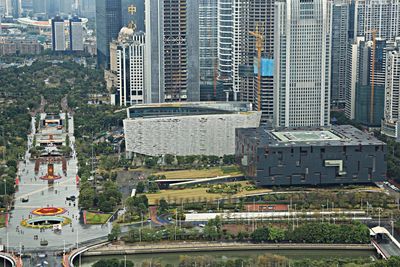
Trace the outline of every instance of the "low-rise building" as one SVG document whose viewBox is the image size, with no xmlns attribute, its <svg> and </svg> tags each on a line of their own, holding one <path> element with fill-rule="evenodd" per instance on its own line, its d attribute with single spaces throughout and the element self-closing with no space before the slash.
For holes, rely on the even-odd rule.
<svg viewBox="0 0 400 267">
<path fill-rule="evenodd" d="M 242 165 L 247 177 L 255 180 L 257 184 L 264 186 L 344 184 L 369 183 L 385 180 L 387 167 L 386 158 L 386 144 L 367 133 L 363 132 L 351 126 L 332 126 L 331 130 L 311 129 L 289 130 L 276 131 L 263 128 L 251 129 L 237 129 L 236 134 L 236 156 Z"/>
<path fill-rule="evenodd" d="M 42 50 L 42 48 L 40 44 L 37 40 L 33 39 L 26 38 L 10 37 L 4 37 L 0 38 L 0 56 L 11 55 L 16 55 L 35 54 L 39 54 Z"/>
<path fill-rule="evenodd" d="M 251 103 L 237 102 L 189 102 L 185 103 L 140 104 L 127 108 L 128 118 L 124 120 L 124 130 L 126 147 L 126 151 L 131 154 L 134 153 L 146 155 L 163 155 L 168 154 L 184 156 L 191 155 L 214 155 L 219 156 L 235 154 L 235 130 L 241 128 L 258 127 L 261 119 L 261 112 L 253 111 Z"/>
</svg>

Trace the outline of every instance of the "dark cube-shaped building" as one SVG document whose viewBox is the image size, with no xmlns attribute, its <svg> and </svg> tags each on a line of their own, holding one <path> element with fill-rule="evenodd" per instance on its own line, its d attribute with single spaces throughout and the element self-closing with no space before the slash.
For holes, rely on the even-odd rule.
<svg viewBox="0 0 400 267">
<path fill-rule="evenodd" d="M 236 129 L 236 157 L 244 169 L 247 177 L 253 179 L 261 186 L 342 184 L 371 183 L 386 180 L 387 163 L 386 158 L 386 144 L 372 136 L 348 125 L 334 126 L 329 130 L 313 129 L 301 129 L 276 131 L 263 128 Z"/>
</svg>

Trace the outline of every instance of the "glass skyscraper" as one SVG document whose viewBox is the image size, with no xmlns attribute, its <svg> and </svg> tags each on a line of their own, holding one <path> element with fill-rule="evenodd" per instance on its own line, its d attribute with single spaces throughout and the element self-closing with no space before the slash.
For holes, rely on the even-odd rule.
<svg viewBox="0 0 400 267">
<path fill-rule="evenodd" d="M 113 39 L 117 38 L 119 32 L 122 27 L 122 17 L 121 0 L 96 0 L 96 26 L 97 48 L 97 59 L 99 67 L 109 68 L 110 58 L 110 43 Z"/>
<path fill-rule="evenodd" d="M 199 41 L 200 63 L 200 100 L 215 100 L 216 96 L 216 90 L 214 91 L 216 81 L 218 61 L 218 11 L 218 0 L 199 0 Z"/>
<path fill-rule="evenodd" d="M 332 9 L 332 64 L 331 71 L 331 103 L 333 107 L 344 108 L 345 103 L 346 73 L 347 52 L 349 40 L 349 21 L 350 1 L 346 0 L 337 0 L 333 2 Z"/>
</svg>

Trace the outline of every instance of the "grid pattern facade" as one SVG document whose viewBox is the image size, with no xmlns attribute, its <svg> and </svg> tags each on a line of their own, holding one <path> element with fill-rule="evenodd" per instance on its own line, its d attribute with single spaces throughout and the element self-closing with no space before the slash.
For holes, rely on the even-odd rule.
<svg viewBox="0 0 400 267">
<path fill-rule="evenodd" d="M 388 40 L 394 40 L 394 38 L 400 35 L 400 0 L 357 0 L 356 3 L 357 20 L 356 31 L 358 36 L 366 36 L 366 40 L 372 40 L 372 31 L 375 30 L 377 31 L 377 37 Z"/>
<path fill-rule="evenodd" d="M 324 0 L 289 0 L 285 2 L 276 2 L 275 25 L 275 66 L 274 103 L 275 107 L 274 114 L 274 123 L 278 127 L 321 126 L 329 126 L 330 98 L 331 46 L 331 4 Z"/>
<path fill-rule="evenodd" d="M 73 18 L 69 20 L 69 24 L 70 50 L 73 51 L 83 51 L 83 29 L 82 20 L 76 17 Z"/>
<path fill-rule="evenodd" d="M 377 126 L 381 124 L 381 120 L 384 115 L 384 94 L 386 80 L 387 56 L 389 52 L 395 50 L 397 46 L 395 42 L 377 39 L 375 48 L 374 95 L 372 118 L 370 109 L 371 101 L 372 79 L 372 42 L 366 41 L 364 37 L 358 37 L 354 43 L 349 46 L 348 60 L 346 78 L 346 108 L 345 113 L 348 118 L 353 119 L 361 123 L 372 126 Z"/>
<path fill-rule="evenodd" d="M 200 96 L 201 100 L 210 100 L 215 98 L 214 89 L 214 78 L 217 74 L 218 54 L 218 0 L 199 0 L 199 43 L 200 63 Z"/>
<path fill-rule="evenodd" d="M 29 54 L 38 54 L 41 52 L 41 48 L 42 48 L 40 44 L 37 40 L 31 39 L 27 39 L 7 38 L 4 37 L 0 38 L 0 56 L 11 55 L 20 54 L 18 55 Z"/>
<path fill-rule="evenodd" d="M 163 24 L 164 40 L 164 72 L 165 100 L 166 102 L 187 101 L 188 74 L 187 55 L 187 12 L 186 0 L 163 0 L 164 18 Z"/>
<path fill-rule="evenodd" d="M 218 75 L 218 79 L 225 82 L 229 82 L 231 80 L 232 66 L 232 46 L 233 24 L 233 7 L 232 9 L 233 0 L 219 0 L 218 3 Z"/>
<path fill-rule="evenodd" d="M 129 45 L 130 63 L 129 61 L 130 67 L 130 91 L 129 89 L 130 97 L 130 105 L 143 103 L 144 99 L 144 58 L 145 42 L 145 38 L 144 34 L 135 34 L 133 37 L 133 44 Z"/>
<path fill-rule="evenodd" d="M 355 119 L 355 103 L 356 99 L 355 95 L 356 93 L 357 73 L 359 57 L 359 51 L 358 53 L 359 46 L 359 42 L 365 38 L 363 37 L 359 37 L 353 42 L 348 45 L 347 53 L 346 74 L 346 96 L 345 113 L 346 117 L 352 120 Z"/>
<path fill-rule="evenodd" d="M 331 91 L 331 102 L 333 106 L 339 107 L 344 107 L 345 100 L 346 72 L 347 53 L 348 45 L 349 37 L 348 39 L 349 23 L 349 8 L 350 6 L 349 1 L 338 0 L 333 3 L 332 10 L 332 48 Z"/>
<path fill-rule="evenodd" d="M 400 127 L 400 120 L 399 122 L 400 114 L 400 54 L 398 50 L 389 52 L 388 57 L 386 71 L 385 96 L 384 119 L 382 122 L 382 133 L 395 138 L 398 140 L 400 139 L 400 135 L 399 131 Z"/>
<path fill-rule="evenodd" d="M 58 17 L 51 19 L 52 31 L 52 50 L 55 51 L 65 51 L 66 47 L 65 33 L 64 24 L 64 20 L 59 17 Z"/>
<path fill-rule="evenodd" d="M 164 102 L 164 76 L 163 53 L 163 48 L 162 44 L 163 40 L 162 24 L 163 10 L 163 5 L 162 1 L 156 0 L 147 0 L 145 3 L 145 10 L 146 40 L 147 44 L 145 48 L 146 59 L 147 63 L 145 67 L 146 78 L 145 81 L 146 94 L 145 95 L 147 103 L 159 103 Z"/>
<path fill-rule="evenodd" d="M 145 2 L 146 38 L 148 45 L 146 49 L 146 57 L 148 61 L 146 69 L 146 86 L 148 102 L 152 103 L 182 101 L 199 101 L 200 99 L 199 36 L 199 4 L 197 0 L 149 0 Z"/>
<path fill-rule="evenodd" d="M 117 67 L 116 71 L 117 77 L 117 94 L 119 97 L 119 105 L 123 106 L 127 106 L 136 104 L 140 104 L 144 102 L 144 61 L 145 41 L 145 37 L 143 33 L 137 33 L 130 37 L 130 40 L 118 41 L 114 42 L 110 45 L 115 46 L 114 50 L 116 54 L 116 61 Z"/>
<path fill-rule="evenodd" d="M 395 121 L 399 120 L 400 116 L 400 55 L 399 51 L 389 52 L 387 63 L 386 81 L 385 90 L 385 120 L 390 121 Z"/>
</svg>

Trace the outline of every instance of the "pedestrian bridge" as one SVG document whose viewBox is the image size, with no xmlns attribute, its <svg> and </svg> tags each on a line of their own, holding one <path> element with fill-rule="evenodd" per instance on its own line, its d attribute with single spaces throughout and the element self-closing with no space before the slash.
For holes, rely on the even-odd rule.
<svg viewBox="0 0 400 267">
<path fill-rule="evenodd" d="M 387 229 L 383 227 L 378 226 L 370 229 L 370 234 L 373 238 L 372 241 L 372 245 L 376 248 L 377 252 L 383 259 L 387 259 L 392 256 L 400 256 L 400 244 L 390 233 Z"/>
</svg>

